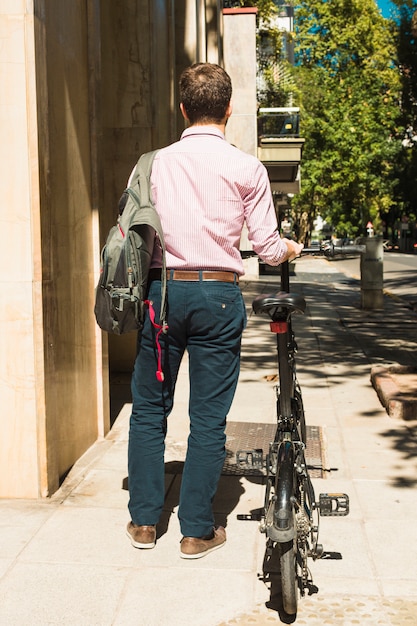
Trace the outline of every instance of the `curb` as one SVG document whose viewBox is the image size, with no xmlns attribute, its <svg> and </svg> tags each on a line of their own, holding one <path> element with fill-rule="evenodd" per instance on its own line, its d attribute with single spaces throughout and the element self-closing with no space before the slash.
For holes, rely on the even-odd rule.
<svg viewBox="0 0 417 626">
<path fill-rule="evenodd" d="M 382 404 L 391 418 L 401 420 L 408 421 L 417 420 L 417 368 L 397 365 L 391 366 L 382 366 L 378 365 L 371 368 L 371 382 Z"/>
</svg>

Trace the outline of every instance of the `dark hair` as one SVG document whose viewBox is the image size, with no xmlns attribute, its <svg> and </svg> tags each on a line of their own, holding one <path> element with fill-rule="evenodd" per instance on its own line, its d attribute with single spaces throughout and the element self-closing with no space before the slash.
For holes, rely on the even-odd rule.
<svg viewBox="0 0 417 626">
<path fill-rule="evenodd" d="M 215 64 L 207 63 L 197 63 L 184 70 L 180 77 L 179 88 L 180 100 L 184 107 L 191 124 L 199 123 L 220 123 L 225 117 L 227 108 L 231 99 L 232 91 L 231 79 L 224 69 Z"/>
</svg>

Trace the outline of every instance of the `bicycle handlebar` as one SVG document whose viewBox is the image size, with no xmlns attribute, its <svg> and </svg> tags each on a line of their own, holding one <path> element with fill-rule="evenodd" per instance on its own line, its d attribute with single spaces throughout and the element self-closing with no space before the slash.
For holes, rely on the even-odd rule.
<svg viewBox="0 0 417 626">
<path fill-rule="evenodd" d="M 358 244 L 336 245 L 332 244 L 322 248 L 303 248 L 300 256 L 309 254 L 313 256 L 323 256 L 331 258 L 335 256 L 360 256 L 364 251 L 365 253 L 366 246 L 362 244 Z"/>
<path fill-rule="evenodd" d="M 324 256 L 326 255 L 326 251 L 320 248 L 312 248 L 304 247 L 301 252 L 300 256 L 311 254 L 311 255 Z"/>
</svg>

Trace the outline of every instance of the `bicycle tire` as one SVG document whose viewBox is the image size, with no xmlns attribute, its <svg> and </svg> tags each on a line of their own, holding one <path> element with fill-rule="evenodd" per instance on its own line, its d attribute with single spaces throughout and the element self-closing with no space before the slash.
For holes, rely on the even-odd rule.
<svg viewBox="0 0 417 626">
<path fill-rule="evenodd" d="M 280 562 L 281 582 L 282 598 L 284 611 L 288 615 L 294 615 L 297 613 L 298 603 L 298 585 L 297 572 L 296 553 L 294 549 L 295 542 L 292 539 L 291 541 L 279 544 L 280 554 Z"/>
<path fill-rule="evenodd" d="M 278 541 L 282 597 L 284 611 L 289 615 L 293 615 L 297 612 L 298 596 L 298 585 L 296 555 L 297 542 L 295 517 L 291 498 L 296 495 L 297 483 L 294 467 L 295 458 L 293 442 L 285 441 L 280 444 L 278 452 L 278 467 L 275 488 L 275 510 L 274 515 L 277 532 L 281 534 L 281 540 Z"/>
</svg>

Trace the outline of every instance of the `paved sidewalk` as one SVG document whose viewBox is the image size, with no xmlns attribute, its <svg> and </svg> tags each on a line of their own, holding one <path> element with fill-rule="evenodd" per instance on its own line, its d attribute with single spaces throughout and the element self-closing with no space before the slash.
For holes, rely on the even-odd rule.
<svg viewBox="0 0 417 626">
<path fill-rule="evenodd" d="M 109 436 L 95 445 L 73 468 L 59 492 L 47 501 L 0 500 L 0 626 L 204 626 L 261 625 L 290 622 L 280 613 L 280 600 L 261 579 L 265 541 L 255 521 L 240 521 L 237 517 L 263 505 L 263 487 L 258 476 L 223 475 L 215 504 L 218 522 L 227 525 L 227 546 L 196 562 L 179 559 L 178 493 L 187 435 L 187 362 L 183 364 L 178 383 L 175 409 L 169 420 L 166 457 L 166 505 L 155 550 L 136 551 L 124 534 L 127 521 L 127 442 L 130 405 L 128 396 Z M 381 626 L 416 624 L 417 592 L 415 573 L 417 534 L 417 441 L 415 422 L 391 419 L 381 404 L 369 378 L 372 365 L 417 365 L 417 317 L 397 301 L 387 296 L 383 312 L 361 311 L 358 281 L 341 274 L 329 261 L 317 258 L 298 259 L 291 279 L 293 290 L 303 293 L 308 303 L 306 314 L 293 319 L 299 347 L 297 362 L 308 424 L 321 432 L 321 457 L 325 470 L 322 477 L 313 480 L 316 491 L 349 493 L 351 514 L 344 518 L 322 518 L 320 538 L 327 553 L 342 558 L 326 558 L 312 564 L 312 574 L 319 593 L 301 599 L 296 624 Z M 250 315 L 244 338 L 240 385 L 228 420 L 231 427 L 243 423 L 250 428 L 274 423 L 274 337 L 269 333 L 267 320 Z M 265 276 L 256 281 L 241 281 L 248 311 L 254 294 L 279 290 L 278 277 Z"/>
</svg>

